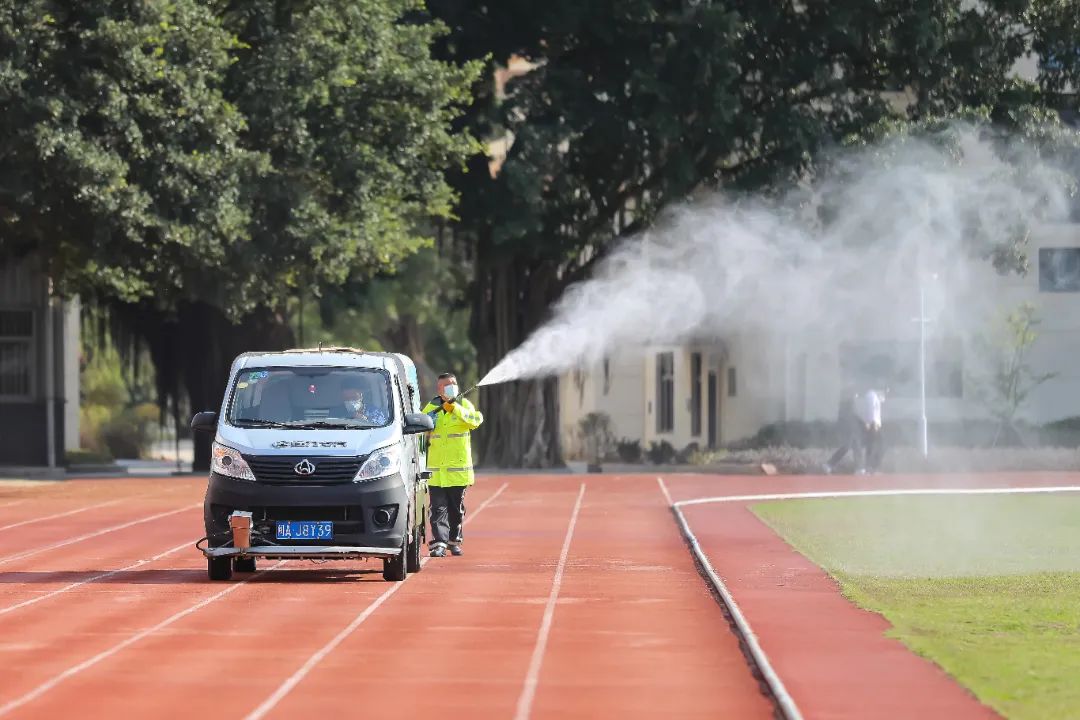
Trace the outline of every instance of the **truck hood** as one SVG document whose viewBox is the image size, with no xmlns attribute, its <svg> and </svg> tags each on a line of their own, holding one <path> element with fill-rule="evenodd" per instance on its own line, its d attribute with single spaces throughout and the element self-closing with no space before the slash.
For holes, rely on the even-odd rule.
<svg viewBox="0 0 1080 720">
<path fill-rule="evenodd" d="M 307 455 L 329 457 L 352 457 L 361 456 L 392 443 L 400 438 L 399 428 L 394 424 L 381 428 L 354 430 L 320 429 L 316 430 L 287 430 L 268 428 L 243 428 L 221 425 L 216 436 L 217 442 L 235 449 L 244 454 L 267 456 L 279 455 L 288 456 Z"/>
</svg>

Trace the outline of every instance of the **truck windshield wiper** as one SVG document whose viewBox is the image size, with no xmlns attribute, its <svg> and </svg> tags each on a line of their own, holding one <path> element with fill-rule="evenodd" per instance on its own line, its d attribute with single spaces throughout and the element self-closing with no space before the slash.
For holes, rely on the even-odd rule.
<svg viewBox="0 0 1080 720">
<path fill-rule="evenodd" d="M 285 427 L 295 429 L 357 429 L 365 426 L 361 424 L 321 420 L 315 421 L 300 421 L 282 425 Z"/>
<path fill-rule="evenodd" d="M 286 423 L 258 418 L 240 418 L 233 421 L 234 425 L 241 426 L 255 426 L 262 427 L 283 428 L 292 427 Z"/>
</svg>

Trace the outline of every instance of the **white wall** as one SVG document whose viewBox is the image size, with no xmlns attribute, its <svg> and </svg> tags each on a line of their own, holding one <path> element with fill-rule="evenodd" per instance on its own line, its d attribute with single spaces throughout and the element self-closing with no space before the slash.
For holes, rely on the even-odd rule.
<svg viewBox="0 0 1080 720">
<path fill-rule="evenodd" d="M 560 415 L 560 431 L 565 454 L 569 459 L 583 458 L 578 428 L 580 420 L 591 412 L 607 413 L 611 421 L 613 434 L 617 440 L 626 439 L 639 440 L 643 437 L 646 397 L 643 391 L 645 384 L 644 376 L 645 356 L 631 351 L 608 359 L 608 369 L 605 380 L 604 363 L 597 363 L 582 370 L 564 373 L 559 379 Z"/>
<path fill-rule="evenodd" d="M 80 380 L 80 356 L 81 352 L 80 331 L 80 304 L 78 298 L 74 298 L 62 304 L 62 356 L 60 360 L 62 382 L 60 386 L 65 402 L 63 416 L 65 445 L 64 450 L 74 450 L 79 448 Z"/>
</svg>

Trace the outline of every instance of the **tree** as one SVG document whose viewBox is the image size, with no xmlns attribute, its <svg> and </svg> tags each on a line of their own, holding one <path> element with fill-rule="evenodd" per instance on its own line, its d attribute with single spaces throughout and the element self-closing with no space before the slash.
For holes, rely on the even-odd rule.
<svg viewBox="0 0 1080 720">
<path fill-rule="evenodd" d="M 239 199 L 244 175 L 260 171 L 262 155 L 241 146 L 244 120 L 222 94 L 221 80 L 238 45 L 203 4 L 190 0 L 174 2 L 87 2 L 60 4 L 38 0 L 1 0 L 0 9 L 0 100 L 5 108 L 0 125 L 5 144 L 0 154 L 0 233 L 5 252 L 39 252 L 60 292 L 99 293 L 122 300 L 200 291 L 203 274 L 192 270 L 219 264 L 228 248 L 245 241 L 250 215 Z"/>
<path fill-rule="evenodd" d="M 411 17 L 423 6 L 415 0 L 321 0 L 299 3 L 286 0 L 222 3 L 221 11 L 226 27 L 235 32 L 242 47 L 225 83 L 225 92 L 248 122 L 244 142 L 269 156 L 269 168 L 246 186 L 253 216 L 250 248 L 234 260 L 252 276 L 243 287 L 248 305 L 257 311 L 244 322 L 253 332 L 240 334 L 222 325 L 223 335 L 235 338 L 215 353 L 186 353 L 174 344 L 172 351 L 191 358 L 185 384 L 193 405 L 216 406 L 229 360 L 241 349 L 276 349 L 293 343 L 282 316 L 286 298 L 303 293 L 317 296 L 336 286 L 359 286 L 377 273 L 388 272 L 430 241 L 431 220 L 449 217 L 454 197 L 444 173 L 477 147 L 468 134 L 451 132 L 451 124 L 469 100 L 469 90 L 480 66 L 442 62 L 431 58 L 430 45 L 443 32 L 440 25 Z M 191 339 L 203 332 L 198 312 L 178 336 Z"/>
<path fill-rule="evenodd" d="M 161 397 L 176 409 L 182 389 L 195 409 L 218 406 L 229 360 L 240 351 L 277 349 L 293 342 L 282 312 L 289 296 L 367 279 L 391 269 L 430 240 L 431 219 L 449 218 L 455 195 L 444 174 L 476 148 L 469 135 L 450 127 L 468 101 L 479 66 L 434 60 L 429 48 L 444 29 L 418 15 L 423 6 L 416 0 L 268 0 L 200 3 L 193 0 L 98 0 L 62 5 L 44 0 L 0 0 L 0 98 L 6 102 L 1 128 L 7 141 L 0 155 L 0 231 L 5 251 L 41 253 L 61 292 L 78 292 L 109 308 L 110 323 L 121 349 L 148 346 L 157 371 Z M 199 444 L 196 458 L 204 465 L 209 453 Z"/>
<path fill-rule="evenodd" d="M 996 322 L 990 334 L 976 339 L 978 350 L 977 356 L 986 364 L 981 373 L 970 379 L 980 401 L 999 425 L 991 445 L 996 446 L 1004 433 L 1010 443 L 1020 439 L 1015 424 L 1017 414 L 1035 389 L 1055 377 L 1057 373 L 1036 373 L 1029 362 L 1030 353 L 1038 337 L 1038 327 L 1041 321 L 1033 304 L 1023 303 Z"/>
<path fill-rule="evenodd" d="M 1051 30 L 1069 11 L 1055 2 L 990 2 L 969 10 L 961 0 L 888 0 L 884 2 L 760 2 L 690 3 L 653 0 L 485 4 L 432 0 L 431 11 L 453 29 L 441 50 L 455 59 L 492 57 L 491 70 L 515 54 L 533 62 L 534 70 L 509 81 L 504 96 L 491 86 L 481 87 L 467 125 L 479 138 L 513 138 L 507 157 L 495 177 L 487 172 L 487 158 L 476 158 L 455 181 L 462 195 L 458 238 L 476 249 L 473 335 L 482 371 L 490 368 L 543 322 L 550 304 L 573 281 L 582 277 L 620 238 L 647 226 L 661 209 L 703 189 L 754 190 L 785 187 L 811 173 L 820 151 L 889 117 L 909 118 L 953 112 L 967 105 L 1008 106 L 1018 93 L 1060 96 L 1053 84 L 1075 70 L 1043 68 L 1039 87 L 1020 86 L 1008 76 L 1015 61 L 1042 41 L 1065 37 Z M 559 464 L 556 381 L 548 380 L 485 388 L 480 399 L 489 420 L 478 444 L 483 462 L 509 466 Z"/>
</svg>

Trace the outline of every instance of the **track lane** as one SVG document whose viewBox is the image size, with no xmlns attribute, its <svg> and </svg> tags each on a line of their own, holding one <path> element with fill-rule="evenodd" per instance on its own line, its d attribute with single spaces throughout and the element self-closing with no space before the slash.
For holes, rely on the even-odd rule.
<svg viewBox="0 0 1080 720">
<path fill-rule="evenodd" d="M 773 709 L 750 670 L 737 640 L 713 597 L 708 592 L 671 517 L 670 509 L 653 476 L 591 478 L 569 559 L 531 718 L 542 719 L 618 717 L 623 720 L 663 717 L 694 718 L 771 718 Z"/>
<path fill-rule="evenodd" d="M 78 712 L 82 718 L 112 718 L 134 714 L 160 714 L 162 708 L 183 707 L 185 714 L 207 714 L 241 717 L 267 698 L 296 668 L 298 660 L 310 656 L 390 588 L 421 582 L 425 573 L 413 576 L 404 584 L 387 584 L 381 577 L 381 561 L 315 564 L 291 561 L 284 567 L 250 581 L 243 592 L 217 601 L 143 638 L 51 690 L 26 707 L 27 717 L 58 716 Z M 227 584 L 205 582 L 205 561 L 193 551 L 199 565 L 194 586 L 218 590 Z M 496 485 L 477 493 L 476 503 L 498 490 Z M 96 698 L 93 708 L 82 706 L 85 697 Z"/>
<path fill-rule="evenodd" d="M 860 609 L 845 598 L 830 575 L 792 548 L 749 510 L 751 504 L 789 498 L 856 495 L 974 494 L 1075 492 L 1079 489 L 1075 473 L 1006 473 L 984 476 L 777 478 L 763 479 L 748 492 L 744 481 L 712 482 L 706 497 L 694 497 L 693 488 L 701 489 L 701 478 L 665 478 L 688 524 L 713 568 L 741 611 L 767 660 L 785 686 L 788 698 L 806 717 L 867 718 L 921 717 L 992 718 L 997 716 L 933 663 L 914 654 L 900 642 L 885 636 L 891 625 L 880 615 Z"/>
<path fill-rule="evenodd" d="M 358 630 L 347 638 L 265 716 L 271 718 L 331 715 L 350 707 L 366 716 L 441 716 L 507 719 L 514 713 L 526 675 L 566 530 L 580 488 L 580 479 L 545 479 L 537 482 L 514 479 L 509 488 L 466 532 L 466 556 L 431 560 L 415 583 L 411 581 Z"/>
</svg>

